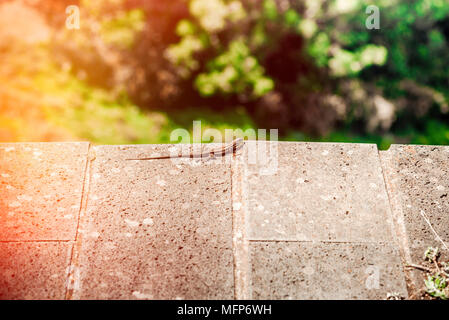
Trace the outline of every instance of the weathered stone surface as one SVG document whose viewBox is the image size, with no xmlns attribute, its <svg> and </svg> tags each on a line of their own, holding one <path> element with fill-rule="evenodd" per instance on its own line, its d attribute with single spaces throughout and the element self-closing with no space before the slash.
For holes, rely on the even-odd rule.
<svg viewBox="0 0 449 320">
<path fill-rule="evenodd" d="M 385 299 L 388 293 L 395 292 L 406 298 L 407 293 L 397 250 L 392 245 L 367 243 L 359 244 L 354 243 L 306 242 L 281 242 L 251 242 L 250 246 L 252 265 L 252 294 L 254 299 Z"/>
<path fill-rule="evenodd" d="M 387 186 L 398 236 L 401 240 L 403 254 L 406 263 L 422 264 L 425 250 L 430 246 L 439 247 L 442 261 L 449 260 L 449 210 L 449 147 L 440 146 L 392 145 L 388 151 L 380 152 Z M 424 272 L 416 271 L 410 280 L 414 282 L 414 289 L 422 287 Z"/>
<path fill-rule="evenodd" d="M 251 164 L 250 160 L 246 170 L 249 222 L 249 239 L 254 240 L 346 241 L 367 242 L 388 242 L 392 240 L 389 206 L 376 146 L 369 144 L 302 143 L 301 143 L 279 142 L 278 147 L 278 169 L 274 175 L 261 175 L 260 171 L 264 164 Z"/>
<path fill-rule="evenodd" d="M 248 159 L 246 170 L 246 190 L 248 204 L 252 298 L 259 299 L 382 299 L 390 292 L 398 292 L 406 298 L 407 294 L 399 253 L 392 235 L 391 214 L 376 145 L 362 144 L 309 143 L 281 143 L 277 145 L 277 170 L 270 175 L 261 174 L 264 162 L 253 163 Z M 376 274 L 380 276 L 376 287 Z"/>
<path fill-rule="evenodd" d="M 232 182 L 233 224 L 233 238 L 234 260 L 234 275 L 235 299 L 240 300 L 245 300 L 250 299 L 251 294 L 250 293 L 251 286 L 250 281 L 250 268 L 249 245 L 247 229 L 247 210 L 246 191 L 244 187 L 244 157 L 246 149 L 242 148 L 240 153 L 235 157 L 231 167 Z"/>
<path fill-rule="evenodd" d="M 365 144 L 302 143 L 262 143 L 279 152 L 269 167 L 264 163 L 255 164 L 247 158 L 255 142 L 248 142 L 231 164 L 231 157 L 210 159 L 166 159 L 139 161 L 126 159 L 176 153 L 180 146 L 168 145 L 102 146 L 91 148 L 87 165 L 88 143 L 50 143 L 0 144 L 0 299 L 247 299 L 382 299 L 394 291 L 407 298 L 399 250 L 404 262 L 421 264 L 424 251 L 428 246 L 440 247 L 443 260 L 449 259 L 445 246 L 449 244 L 449 178 L 449 147 L 393 145 L 389 151 L 381 152 L 382 167 L 376 146 Z M 417 286 L 422 287 L 422 272 L 409 273 L 407 268 L 404 274 Z M 203 150 L 217 146 L 208 144 Z M 184 146 L 189 152 L 193 146 Z"/>
<path fill-rule="evenodd" d="M 76 231 L 88 151 L 88 143 L 13 143 L 0 145 L 0 240 L 74 240 Z"/>
<path fill-rule="evenodd" d="M 80 274 L 73 287 L 73 299 L 230 299 L 234 298 L 233 273 L 231 190 L 230 164 L 223 163 L 220 158 L 215 160 L 169 159 L 138 161 L 125 159 L 147 156 L 155 153 L 166 154 L 172 149 L 180 146 L 103 146 L 94 148 L 95 156 L 92 167 L 87 208 L 81 219 L 77 258 L 74 264 L 74 275 Z"/>
<path fill-rule="evenodd" d="M 64 299 L 66 279 L 73 242 L 0 242 L 0 300 L 25 299 Z"/>
</svg>

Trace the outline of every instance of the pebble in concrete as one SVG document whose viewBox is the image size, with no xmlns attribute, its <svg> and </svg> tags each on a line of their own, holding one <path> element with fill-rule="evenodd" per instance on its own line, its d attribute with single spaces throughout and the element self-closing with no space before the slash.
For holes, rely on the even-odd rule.
<svg viewBox="0 0 449 320">
<path fill-rule="evenodd" d="M 79 242 L 73 268 L 79 272 L 79 278 L 74 280 L 72 299 L 230 299 L 234 298 L 233 277 L 232 229 L 230 166 L 218 160 L 166 159 L 137 161 L 124 159 L 152 155 L 156 153 L 165 154 L 171 149 L 180 146 L 103 146 L 94 148 L 95 157 L 90 174 L 90 184 L 87 208 L 81 219 Z"/>
<path fill-rule="evenodd" d="M 385 178 L 390 196 L 394 217 L 396 221 L 396 231 L 401 241 L 404 258 L 406 263 L 422 264 L 425 250 L 430 246 L 439 247 L 442 261 L 449 260 L 449 148 L 444 146 L 392 145 L 389 150 L 380 153 L 384 170 Z M 415 271 L 411 276 L 412 290 L 422 288 L 425 274 L 420 271 Z"/>
<path fill-rule="evenodd" d="M 13 143 L 0 145 L 0 241 L 21 240 L 74 240 L 75 237 L 87 159 L 88 143 Z"/>
<path fill-rule="evenodd" d="M 0 242 L 0 300 L 25 299 L 65 299 L 65 287 L 72 244 L 68 242 Z"/>
</svg>

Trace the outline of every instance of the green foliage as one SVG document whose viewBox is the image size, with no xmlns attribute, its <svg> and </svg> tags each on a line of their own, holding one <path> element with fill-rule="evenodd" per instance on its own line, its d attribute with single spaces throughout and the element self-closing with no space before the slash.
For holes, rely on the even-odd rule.
<svg viewBox="0 0 449 320">
<path fill-rule="evenodd" d="M 193 71 L 199 68 L 199 62 L 195 59 L 194 54 L 205 47 L 206 44 L 198 37 L 194 35 L 189 32 L 183 33 L 182 39 L 179 43 L 171 45 L 166 51 L 166 55 L 169 60 L 178 67 L 178 71 L 181 75 L 186 76 L 190 75 L 190 71 Z M 184 28 L 188 26 L 192 26 L 191 30 L 193 30 L 193 26 L 185 20 L 183 24 L 178 25 L 178 30 Z"/>
<path fill-rule="evenodd" d="M 406 142 L 448 144 L 445 122 L 431 117 L 420 119 L 425 125 L 413 126 L 406 132 L 395 128 L 395 118 L 406 104 L 412 106 L 416 99 L 413 95 L 433 96 L 417 114 L 423 117 L 433 104 L 439 105 L 444 113 L 447 108 L 448 45 L 442 30 L 435 27 L 438 22 L 448 16 L 448 5 L 438 0 L 413 0 L 409 2 L 363 1 L 324 0 L 282 4 L 275 0 L 265 0 L 255 5 L 243 0 L 189 0 L 190 17 L 179 20 L 176 30 L 179 41 L 170 45 L 165 54 L 175 67 L 179 76 L 191 82 L 201 97 L 237 97 L 237 101 L 256 101 L 273 91 L 289 104 L 287 112 L 298 115 L 293 121 L 304 121 L 302 114 L 313 108 L 321 108 L 328 115 L 308 120 L 305 131 L 301 127 L 286 131 L 296 132 L 285 138 L 289 139 L 293 136 L 309 139 L 377 142 L 383 150 L 396 141 Z M 308 107 L 303 103 L 314 100 L 306 97 L 321 91 L 327 87 L 333 94 L 342 98 L 346 113 L 339 119 L 327 120 L 342 112 L 336 112 L 324 101 L 327 94 L 322 93 L 322 101 Z M 367 4 L 379 6 L 381 16 L 381 30 L 368 30 L 365 26 Z M 285 67 L 281 74 L 274 73 L 268 58 L 279 49 L 276 65 L 286 57 L 292 68 Z M 295 46 L 293 41 L 289 42 L 293 49 L 283 48 L 283 37 L 294 33 L 302 37 L 303 45 Z M 358 91 L 346 91 L 348 78 L 357 79 Z M 295 71 L 296 65 L 312 65 L 313 72 L 306 73 Z M 390 120 L 379 114 L 385 106 L 394 108 L 389 113 Z M 415 84 L 407 89 L 401 88 L 403 79 L 409 79 Z M 293 83 L 284 83 L 282 78 L 291 72 L 290 79 L 298 79 Z M 309 127 L 319 127 L 318 136 Z M 256 114 L 264 114 L 265 110 L 258 110 Z M 323 128 L 339 124 L 329 130 Z M 344 130 L 336 129 L 344 125 Z M 300 108 L 305 111 L 293 110 Z"/>
<path fill-rule="evenodd" d="M 173 112 L 168 115 L 172 129 L 177 128 L 184 128 L 190 132 L 191 136 L 193 136 L 193 121 L 201 121 L 202 134 L 206 129 L 217 129 L 225 138 L 225 130 L 235 130 L 240 129 L 244 131 L 252 129 L 257 130 L 255 125 L 252 120 L 246 112 L 244 108 L 240 107 L 233 110 L 223 111 L 218 113 L 208 110 L 202 110 L 198 108 L 189 107 L 179 112 Z M 203 140 L 203 142 L 211 142 L 207 141 Z"/>
<path fill-rule="evenodd" d="M 287 10 L 284 15 L 284 23 L 288 26 L 294 28 L 296 28 L 300 22 L 301 20 L 300 16 L 298 12 L 290 8 L 290 9 Z"/>
<path fill-rule="evenodd" d="M 230 45 L 228 50 L 211 61 L 208 66 L 208 73 L 200 73 L 196 79 L 195 84 L 201 94 L 205 96 L 210 96 L 218 92 L 227 94 L 232 93 L 241 93 L 246 90 L 250 90 L 254 97 L 259 97 L 272 90 L 274 86 L 273 80 L 265 76 L 263 69 L 255 57 L 250 54 L 250 50 L 243 41 L 233 41 Z"/>
<path fill-rule="evenodd" d="M 413 131 L 417 133 L 411 140 L 411 142 L 416 144 L 433 145 L 449 145 L 449 124 L 440 121 L 435 119 L 429 119 L 426 123 L 424 132 L 419 132 Z"/>
<path fill-rule="evenodd" d="M 207 97 L 219 94 L 225 95 L 246 93 L 255 98 L 263 96 L 274 88 L 274 81 L 265 75 L 264 70 L 257 58 L 246 44 L 247 40 L 244 35 L 237 35 L 228 43 L 217 43 L 214 34 L 224 29 L 227 24 L 236 24 L 246 17 L 246 11 L 240 1 L 230 1 L 214 0 L 210 1 L 198 0 L 192 0 L 189 7 L 191 14 L 197 19 L 193 21 L 182 19 L 177 26 L 177 35 L 181 38 L 179 42 L 170 46 L 166 51 L 166 56 L 177 68 L 179 74 L 183 77 L 188 78 L 194 70 L 203 69 L 194 79 L 194 84 L 200 95 Z M 216 55 L 203 64 L 195 58 L 196 53 L 211 48 L 215 49 Z M 263 31 L 259 28 L 259 33 L 253 39 L 262 43 L 264 38 Z M 267 1 L 263 4 L 272 16 L 273 3 Z"/>
<path fill-rule="evenodd" d="M 0 58 L 8 63 L 0 65 L 0 98 L 16 108 L 3 108 L 0 118 L 0 135 L 14 139 L 25 139 L 33 134 L 29 122 L 44 122 L 42 137 L 53 131 L 101 143 L 133 143 L 166 141 L 169 131 L 178 124 L 176 118 L 206 115 L 228 111 L 225 117 L 233 117 L 233 109 L 244 109 L 244 126 L 276 127 L 287 133 L 282 139 L 377 143 L 384 150 L 392 143 L 449 144 L 449 34 L 449 2 L 442 0 L 353 0 L 250 1 L 246 0 L 176 0 L 160 3 L 120 0 L 80 0 L 82 29 L 78 30 L 53 29 L 53 39 L 38 46 L 24 47 L 17 52 L 13 47 L 24 39 L 1 43 Z M 367 5 L 378 5 L 380 14 L 380 30 L 368 30 L 365 25 Z M 186 110 L 176 111 L 179 115 L 170 114 L 167 110 L 180 105 L 186 106 Z M 236 125 L 224 120 L 212 122 L 221 129 L 225 125 Z M 26 108 L 30 100 L 33 107 Z M 160 17 L 161 7 L 165 16 Z"/>
<path fill-rule="evenodd" d="M 315 34 L 318 29 L 317 22 L 311 19 L 303 19 L 299 22 L 297 30 L 306 38 L 309 39 Z"/>
<path fill-rule="evenodd" d="M 326 135 L 320 137 L 312 136 L 300 132 L 294 131 L 290 132 L 286 137 L 285 140 L 292 141 L 308 141 L 312 142 L 315 141 L 324 142 L 363 143 L 370 143 L 377 144 L 380 150 L 387 150 L 394 141 L 394 136 L 391 134 L 382 135 L 370 134 L 362 134 L 353 132 L 349 129 L 339 129 L 341 130 L 336 130 Z"/>
<path fill-rule="evenodd" d="M 432 247 L 428 247 L 424 254 L 424 260 L 428 260 L 428 261 L 432 262 L 437 260 L 439 256 L 439 249 L 437 248 Z"/>
<path fill-rule="evenodd" d="M 324 67 L 328 65 L 329 59 L 329 51 L 331 44 L 329 37 L 326 33 L 321 32 L 316 35 L 313 42 L 311 42 L 307 48 L 308 54 L 313 57 L 318 67 Z"/>
<path fill-rule="evenodd" d="M 162 114 L 144 112 L 130 102 L 125 93 L 113 94 L 103 89 L 90 86 L 68 73 L 55 72 L 57 77 L 48 77 L 55 69 L 50 65 L 46 70 L 42 70 L 34 79 L 35 86 L 42 93 L 39 102 L 46 115 L 48 121 L 63 128 L 75 136 L 95 143 L 116 144 L 139 143 L 156 143 L 160 141 L 161 130 L 168 129 L 168 119 Z"/>
<path fill-rule="evenodd" d="M 430 262 L 434 265 L 437 270 L 430 275 L 424 280 L 426 291 L 429 295 L 433 297 L 438 298 L 445 300 L 449 299 L 449 294 L 447 286 L 448 279 L 445 277 L 449 275 L 446 272 L 447 264 L 443 263 L 439 266 L 440 264 L 438 260 L 439 256 L 439 249 L 434 247 L 428 247 L 424 254 L 424 259 Z M 443 268 L 442 273 L 441 272 L 441 267 Z"/>
<path fill-rule="evenodd" d="M 8 141 L 72 140 L 78 139 L 101 143 L 121 144 L 126 143 L 156 143 L 162 141 L 163 130 L 170 130 L 170 124 L 166 116 L 160 113 L 152 112 L 144 112 L 129 100 L 125 92 L 116 93 L 89 84 L 75 76 L 70 68 L 64 70 L 52 61 L 52 53 L 45 44 L 36 46 L 16 46 L 3 53 L 3 57 L 9 61 L 8 67 L 11 72 L 20 74 L 20 76 L 9 76 L 9 81 L 5 81 L 9 73 L 6 69 L 0 70 L 0 81 L 5 84 L 0 91 L 0 96 L 7 103 L 2 105 L 3 111 L 0 115 L 1 129 L 9 131 Z"/>
<path fill-rule="evenodd" d="M 447 288 L 447 281 L 443 276 L 439 275 L 435 275 L 433 276 L 428 276 L 427 280 L 425 280 L 425 282 L 427 293 L 433 297 L 438 298 L 442 298 L 440 299 L 447 300 L 449 297 L 446 295 L 445 290 L 446 286 Z"/>
<path fill-rule="evenodd" d="M 245 17 L 246 13 L 242 5 L 242 1 L 234 0 L 229 1 L 223 0 L 191 0 L 189 7 L 191 13 L 198 21 L 201 28 L 209 33 L 217 32 L 221 30 L 225 27 L 227 22 L 237 22 Z"/>
<path fill-rule="evenodd" d="M 349 51 L 341 49 L 337 51 L 335 55 L 329 62 L 329 66 L 332 72 L 336 76 L 341 76 L 356 75 L 363 69 L 372 65 L 383 65 L 386 61 L 387 56 L 387 52 L 386 48 L 382 46 L 378 46 L 370 44 L 363 47 L 354 52 Z"/>
<path fill-rule="evenodd" d="M 101 35 L 105 43 L 114 45 L 124 49 L 130 48 L 134 43 L 136 34 L 144 28 L 144 12 L 140 9 L 135 9 L 128 11 L 119 11 L 113 16 L 101 20 Z"/>
<path fill-rule="evenodd" d="M 188 20 L 184 19 L 180 21 L 179 22 L 176 28 L 176 33 L 179 37 L 183 37 L 196 34 L 195 33 L 196 29 L 193 23 Z"/>
<path fill-rule="evenodd" d="M 270 20 L 275 20 L 278 16 L 278 12 L 276 4 L 277 3 L 273 0 L 264 0 L 263 3 L 263 10 L 264 16 L 268 18 Z"/>
</svg>

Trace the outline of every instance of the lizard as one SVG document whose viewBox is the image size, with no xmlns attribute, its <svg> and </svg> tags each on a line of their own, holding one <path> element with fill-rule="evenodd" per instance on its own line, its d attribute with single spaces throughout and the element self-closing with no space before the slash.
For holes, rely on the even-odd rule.
<svg viewBox="0 0 449 320">
<path fill-rule="evenodd" d="M 243 146 L 244 140 L 241 138 L 237 138 L 231 142 L 221 147 L 213 149 L 208 151 L 197 153 L 191 152 L 187 154 L 179 153 L 176 155 L 165 155 L 149 157 L 139 158 L 125 159 L 128 160 L 155 160 L 159 159 L 182 158 L 211 158 L 217 156 L 224 156 L 228 154 L 234 153 Z"/>
</svg>

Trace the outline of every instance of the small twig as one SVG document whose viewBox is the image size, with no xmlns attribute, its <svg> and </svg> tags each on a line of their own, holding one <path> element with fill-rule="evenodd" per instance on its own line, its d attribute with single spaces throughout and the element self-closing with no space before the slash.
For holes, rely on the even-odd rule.
<svg viewBox="0 0 449 320">
<path fill-rule="evenodd" d="M 445 249 L 449 251 L 449 249 L 447 245 L 445 243 L 440 237 L 437 233 L 432 226 L 432 225 L 427 217 L 427 216 L 423 210 L 421 210 L 420 213 L 423 217 L 429 226 L 432 231 L 435 235 L 437 239 L 438 240 L 442 243 Z"/>
<path fill-rule="evenodd" d="M 441 271 L 439 267 L 438 263 L 434 258 L 433 261 L 439 273 L 441 273 Z"/>
<path fill-rule="evenodd" d="M 432 271 L 432 270 L 426 267 L 420 265 L 414 264 L 410 264 L 410 263 L 406 265 L 406 267 L 410 267 L 422 270 L 423 271 L 425 271 L 431 273 Z"/>
</svg>

